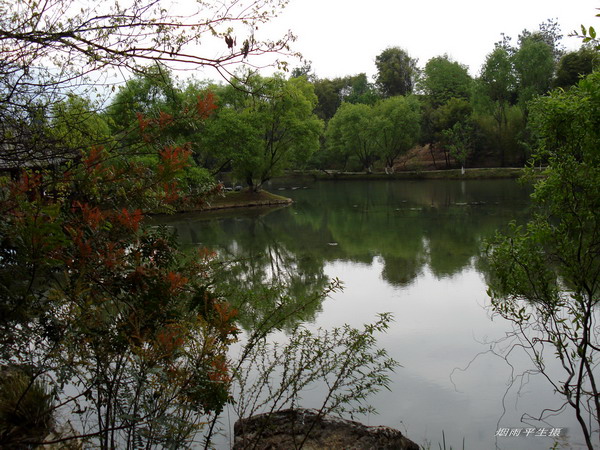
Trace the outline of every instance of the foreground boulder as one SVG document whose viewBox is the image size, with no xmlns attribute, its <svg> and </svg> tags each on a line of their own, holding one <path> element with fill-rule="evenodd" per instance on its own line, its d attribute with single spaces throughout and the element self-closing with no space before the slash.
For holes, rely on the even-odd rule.
<svg viewBox="0 0 600 450">
<path fill-rule="evenodd" d="M 234 427 L 235 439 L 233 449 L 238 450 L 249 448 L 260 450 L 272 449 L 290 449 L 299 448 L 303 441 L 302 448 L 308 450 L 336 449 L 359 450 L 383 449 L 406 450 L 419 450 L 419 446 L 404 436 L 398 430 L 383 426 L 366 426 L 361 423 L 330 416 L 320 417 L 317 410 L 293 409 L 258 415 L 245 419 L 238 420 Z"/>
</svg>

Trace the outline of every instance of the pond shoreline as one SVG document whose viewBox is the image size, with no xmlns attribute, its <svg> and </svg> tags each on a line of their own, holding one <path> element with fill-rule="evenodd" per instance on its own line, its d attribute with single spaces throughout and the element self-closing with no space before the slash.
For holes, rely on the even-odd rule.
<svg viewBox="0 0 600 450">
<path fill-rule="evenodd" d="M 257 192 L 250 192 L 243 190 L 244 191 L 225 192 L 225 196 L 213 198 L 209 204 L 205 205 L 199 211 L 211 211 L 225 209 L 252 207 L 273 206 L 277 206 L 288 205 L 294 202 L 292 199 L 271 193 L 264 190 Z"/>
<path fill-rule="evenodd" d="M 263 190 L 259 192 L 250 192 L 245 190 L 241 191 L 226 191 L 222 195 L 214 197 L 208 202 L 198 207 L 185 207 L 177 209 L 173 214 L 196 213 L 206 213 L 224 210 L 234 210 L 240 208 L 245 208 L 278 207 L 287 206 L 293 203 L 292 199 L 271 193 L 267 191 Z M 162 213 L 156 213 L 153 215 L 159 215 Z"/>
<path fill-rule="evenodd" d="M 288 172 L 283 178 L 304 178 L 308 177 L 318 180 L 389 180 L 452 179 L 487 179 L 520 178 L 524 173 L 524 167 L 507 167 L 499 168 L 495 168 L 465 168 L 464 175 L 460 169 L 435 170 L 419 171 L 403 171 L 387 174 L 383 172 L 365 173 L 367 172 L 347 172 L 320 170 L 302 171 L 296 171 Z"/>
<path fill-rule="evenodd" d="M 524 168 L 471 168 L 465 170 L 464 174 L 458 169 L 419 171 L 406 171 L 387 174 L 379 172 L 375 173 L 326 171 L 298 171 L 288 172 L 284 175 L 273 179 L 273 181 L 279 182 L 287 180 L 340 181 L 360 180 L 365 181 L 396 180 L 472 180 L 495 179 L 517 179 L 524 175 Z M 293 203 L 292 199 L 263 190 L 259 192 L 250 192 L 246 189 L 239 191 L 226 191 L 223 196 L 213 198 L 209 203 L 197 208 L 182 208 L 175 212 L 177 214 L 191 212 L 203 213 L 224 210 L 233 210 L 239 208 L 266 207 L 278 207 L 287 206 Z"/>
</svg>

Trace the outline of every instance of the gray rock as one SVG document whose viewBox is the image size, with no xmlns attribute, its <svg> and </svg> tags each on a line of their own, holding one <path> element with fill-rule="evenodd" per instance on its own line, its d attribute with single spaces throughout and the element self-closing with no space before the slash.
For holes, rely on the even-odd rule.
<svg viewBox="0 0 600 450">
<path fill-rule="evenodd" d="M 419 446 L 404 436 L 398 430 L 384 426 L 366 426 L 361 423 L 330 416 L 320 417 L 317 410 L 301 409 L 287 410 L 253 416 L 247 419 L 238 420 L 233 428 L 235 437 L 233 449 L 238 450 L 249 448 L 260 450 L 292 449 L 299 448 L 304 439 L 302 449 L 307 450 L 338 449 L 353 450 L 419 450 Z"/>
</svg>

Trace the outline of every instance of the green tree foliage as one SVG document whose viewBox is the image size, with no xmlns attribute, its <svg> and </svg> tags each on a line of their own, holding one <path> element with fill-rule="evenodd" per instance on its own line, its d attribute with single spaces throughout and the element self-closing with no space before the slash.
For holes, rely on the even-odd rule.
<svg viewBox="0 0 600 450">
<path fill-rule="evenodd" d="M 578 51 L 566 53 L 560 60 L 556 72 L 555 78 L 553 82 L 553 86 L 565 89 L 577 84 L 582 77 L 591 73 L 598 65 L 600 56 L 596 50 L 588 46 L 583 46 Z"/>
<path fill-rule="evenodd" d="M 255 75 L 249 79 L 250 91 L 242 91 L 240 87 L 230 86 L 223 91 L 222 110 L 207 126 L 203 140 L 205 146 L 229 159 L 236 176 L 248 184 L 250 190 L 258 191 L 264 183 L 283 170 L 293 165 L 302 165 L 319 146 L 319 139 L 324 124 L 313 113 L 317 98 L 310 83 L 304 77 L 287 79 L 280 75 L 266 78 Z"/>
<path fill-rule="evenodd" d="M 517 326 L 515 337 L 528 351 L 535 366 L 549 381 L 575 413 L 589 449 L 596 448 L 598 444 L 597 430 L 600 423 L 600 394 L 598 390 L 597 363 L 600 338 L 597 326 L 600 289 L 600 236 L 600 199 L 598 192 L 600 184 L 599 128 L 600 76 L 595 72 L 567 92 L 556 91 L 533 102 L 531 110 L 531 123 L 538 142 L 536 158 L 548 163 L 544 176 L 536 182 L 533 200 L 537 209 L 533 219 L 524 227 L 514 227 L 509 235 L 497 237 L 489 252 L 493 276 L 489 285 L 494 309 Z M 550 357 L 549 350 L 560 360 L 563 374 L 555 378 L 547 369 L 545 358 Z"/>
<path fill-rule="evenodd" d="M 64 146 L 74 152 L 79 152 L 90 148 L 95 145 L 110 145 L 111 135 L 109 126 L 103 115 L 94 110 L 92 103 L 88 100 L 82 97 L 70 93 L 65 100 L 52 104 L 51 118 L 48 124 L 49 132 L 55 142 L 59 142 Z"/>
<path fill-rule="evenodd" d="M 108 108 L 107 113 L 111 120 L 115 131 L 122 130 L 124 125 L 131 127 L 138 123 L 137 114 L 148 116 L 155 116 L 161 113 L 172 114 L 181 108 L 182 101 L 180 92 L 176 89 L 172 74 L 167 68 L 157 64 L 149 67 L 126 82 L 118 91 Z"/>
<path fill-rule="evenodd" d="M 340 94 L 341 100 L 350 103 L 358 103 L 371 105 L 375 104 L 380 97 L 374 85 L 368 81 L 368 79 L 365 73 L 362 73 L 357 75 L 346 77 L 343 79 L 346 85 L 341 91 Z"/>
<path fill-rule="evenodd" d="M 432 106 L 436 107 L 446 103 L 453 98 L 469 100 L 471 93 L 471 89 L 472 79 L 469 74 L 467 67 L 457 62 L 451 61 L 447 55 L 431 58 L 427 63 L 423 72 L 423 77 L 420 82 L 421 88 Z"/>
<path fill-rule="evenodd" d="M 315 110 L 315 114 L 320 118 L 326 122 L 333 117 L 342 102 L 341 93 L 343 86 L 342 79 L 326 79 L 318 79 L 313 82 L 314 90 L 318 100 Z"/>
<path fill-rule="evenodd" d="M 450 167 L 450 147 L 451 143 L 448 139 L 449 134 L 455 125 L 459 124 L 460 129 L 466 131 L 473 133 L 472 127 L 466 125 L 471 123 L 471 118 L 473 111 L 471 104 L 467 100 L 459 98 L 451 98 L 445 103 L 435 109 L 428 101 L 424 108 L 424 112 L 422 118 L 422 142 L 429 144 L 431 149 L 436 148 L 441 148 L 444 154 L 445 162 L 446 167 Z M 468 140 L 472 140 L 471 136 Z"/>
<path fill-rule="evenodd" d="M 479 149 L 478 154 L 496 154 L 493 158 L 500 165 L 523 165 L 529 157 L 529 148 L 532 140 L 524 126 L 527 120 L 529 102 L 538 96 L 546 94 L 550 88 L 557 63 L 563 53 L 563 49 L 560 43 L 562 37 L 557 23 L 551 20 L 541 24 L 536 32 L 525 30 L 519 35 L 517 46 L 512 46 L 510 38 L 505 36 L 487 57 L 473 91 L 473 105 L 476 112 L 479 136 L 475 144 Z M 495 121 L 495 126 L 490 125 Z"/>
<path fill-rule="evenodd" d="M 481 71 L 480 79 L 487 94 L 492 100 L 502 106 L 506 106 L 515 100 L 517 85 L 517 79 L 514 70 L 510 50 L 503 46 L 496 46 L 496 48 L 487 56 Z"/>
<path fill-rule="evenodd" d="M 475 144 L 476 150 L 473 154 L 474 158 L 480 155 L 495 164 L 502 164 L 503 160 L 505 165 L 515 165 L 522 166 L 526 164 L 530 155 L 522 140 L 527 127 L 527 117 L 521 107 L 517 105 L 506 107 L 505 113 L 506 121 L 499 126 L 496 116 L 486 113 L 477 112 L 473 116 L 476 128 L 475 139 Z"/>
<path fill-rule="evenodd" d="M 373 163 L 378 159 L 378 149 L 373 138 L 375 124 L 373 114 L 373 109 L 369 105 L 359 104 L 343 103 L 329 122 L 326 132 L 327 150 L 337 157 L 338 160 L 347 162 L 350 157 L 356 158 L 362 169 L 371 172 Z"/>
<path fill-rule="evenodd" d="M 517 77 L 513 67 L 510 49 L 505 46 L 497 45 L 495 49 L 487 56 L 481 72 L 480 81 L 480 85 L 483 90 L 485 95 L 492 101 L 492 112 L 496 125 L 496 136 L 500 138 L 500 142 L 504 140 L 507 133 L 509 119 L 507 111 L 511 104 L 515 101 L 517 94 Z M 499 153 L 500 165 L 505 166 L 507 162 L 506 149 L 502 144 L 498 149 Z"/>
<path fill-rule="evenodd" d="M 63 447 L 77 439 L 77 445 L 104 448 L 190 447 L 199 428 L 229 400 L 230 373 L 226 351 L 236 335 L 235 312 L 213 287 L 212 253 L 203 251 L 190 256 L 179 251 L 171 233 L 144 224 L 142 210 L 172 207 L 185 197 L 181 182 L 191 158 L 189 146 L 174 141 L 180 124 L 202 124 L 213 112 L 214 102 L 203 96 L 190 108 L 176 102 L 168 79 L 161 85 L 138 76 L 116 97 L 133 94 L 120 104 L 120 119 L 111 123 L 112 136 L 106 136 L 107 126 L 94 111 L 88 95 L 121 70 L 138 72 L 143 61 L 158 71 L 155 63 L 214 67 L 227 74 L 226 64 L 240 62 L 253 55 L 285 49 L 291 35 L 266 43 L 253 39 L 255 28 L 275 15 L 285 1 L 202 2 L 190 16 L 171 12 L 160 2 L 142 0 L 124 3 L 103 1 L 75 6 L 71 1 L 0 1 L 0 168 L 13 170 L 14 179 L 0 178 L 0 363 L 2 375 L 0 446 L 12 449 L 48 443 Z M 25 421 L 16 434 L 11 419 L 26 416 L 40 426 L 24 437 Z M 67 435 L 48 435 L 48 428 L 67 417 L 73 425 Z M 212 39 L 222 47 L 213 56 L 195 45 Z M 31 408 L 46 408 L 39 419 Z M 142 148 L 151 162 L 136 156 Z M 217 193 L 216 188 L 202 197 Z"/>
<path fill-rule="evenodd" d="M 343 101 L 350 103 L 360 103 L 372 105 L 376 103 L 380 96 L 375 86 L 369 82 L 365 72 L 361 74 L 332 79 L 318 79 L 313 82 L 315 93 L 317 96 L 318 102 L 315 108 L 315 114 L 326 122 L 333 116 Z"/>
<path fill-rule="evenodd" d="M 463 174 L 467 159 L 469 156 L 473 149 L 473 128 L 472 121 L 466 122 L 457 121 L 452 127 L 444 130 L 443 134 L 447 144 L 449 155 L 461 164 L 461 169 Z"/>
<path fill-rule="evenodd" d="M 552 51 L 553 58 L 555 65 L 557 64 L 565 52 L 564 47 L 561 43 L 563 37 L 559 23 L 552 19 L 548 19 L 539 25 L 538 30 L 531 32 L 528 30 L 523 30 L 518 39 L 520 43 L 529 38 L 532 37 L 537 40 L 545 43 Z"/>
<path fill-rule="evenodd" d="M 408 97 L 396 96 L 381 101 L 373 108 L 373 114 L 374 118 L 373 127 L 374 132 L 372 138 L 378 148 L 378 153 L 385 162 L 386 168 L 386 172 L 393 171 L 394 164 L 397 158 L 412 148 L 418 141 L 420 130 L 420 104 L 415 96 Z"/>
<path fill-rule="evenodd" d="M 170 71 L 160 64 L 147 68 L 121 86 L 104 114 L 112 130 L 114 143 L 114 151 L 123 153 L 131 161 L 141 161 L 156 168 L 161 161 L 157 152 L 157 141 L 161 144 L 167 143 L 173 147 L 185 147 L 190 157 L 182 172 L 177 175 L 177 182 L 186 195 L 192 194 L 200 198 L 208 186 L 214 183 L 208 171 L 217 163 L 205 153 L 199 145 L 200 139 L 207 118 L 212 115 L 217 106 L 214 94 L 203 85 L 190 79 L 185 86 L 177 86 Z"/>
<path fill-rule="evenodd" d="M 400 95 L 404 95 L 412 93 L 417 75 L 418 75 L 417 60 L 410 57 L 406 51 L 398 47 L 391 47 L 386 49 L 376 57 L 375 62 L 377 69 L 376 83 L 381 92 L 384 97 L 388 97 Z"/>
<path fill-rule="evenodd" d="M 197 159 L 202 159 L 207 165 L 215 170 L 224 169 L 231 169 L 234 164 L 238 164 L 243 160 L 241 155 L 245 152 L 249 152 L 253 149 L 257 149 L 260 145 L 260 138 L 254 126 L 252 114 L 249 109 L 238 110 L 232 107 L 221 106 L 213 118 L 207 122 L 204 130 L 198 140 L 198 144 L 193 156 Z"/>
<path fill-rule="evenodd" d="M 515 73 L 517 80 L 518 100 L 521 104 L 526 106 L 528 102 L 536 96 L 547 93 L 551 85 L 555 67 L 553 51 L 552 47 L 545 42 L 542 35 L 538 34 L 532 34 L 520 39 L 520 44 L 513 57 Z"/>
</svg>

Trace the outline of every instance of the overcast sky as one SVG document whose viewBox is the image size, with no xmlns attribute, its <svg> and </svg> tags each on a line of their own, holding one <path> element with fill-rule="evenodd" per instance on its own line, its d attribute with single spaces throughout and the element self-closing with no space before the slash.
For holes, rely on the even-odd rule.
<svg viewBox="0 0 600 450">
<path fill-rule="evenodd" d="M 575 28 L 580 29 L 581 24 L 598 26 L 599 19 L 595 17 L 600 4 L 599 0 L 505 0 L 492 2 L 484 0 L 411 0 L 290 0 L 288 7 L 267 29 L 271 31 L 291 29 L 298 38 L 293 47 L 311 61 L 313 70 L 319 78 L 331 78 L 364 72 L 371 77 L 376 73 L 374 58 L 387 47 L 398 46 L 405 49 L 411 57 L 417 58 L 422 68 L 429 58 L 447 53 L 453 59 L 468 66 L 472 75 L 477 76 L 486 55 L 493 49 L 493 44 L 501 39 L 501 32 L 513 37 L 514 42 L 522 29 L 537 30 L 540 23 L 549 19 L 557 19 L 565 36 L 562 43 L 569 49 L 577 49 L 580 44 L 579 39 L 567 37 Z M 291 61 L 291 68 L 300 65 Z"/>
</svg>

